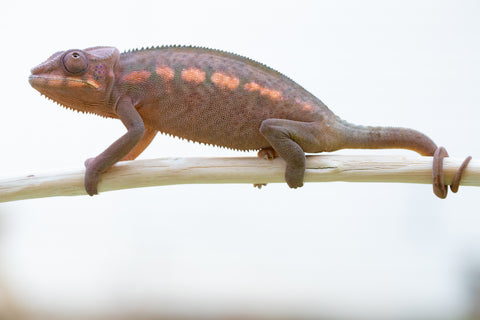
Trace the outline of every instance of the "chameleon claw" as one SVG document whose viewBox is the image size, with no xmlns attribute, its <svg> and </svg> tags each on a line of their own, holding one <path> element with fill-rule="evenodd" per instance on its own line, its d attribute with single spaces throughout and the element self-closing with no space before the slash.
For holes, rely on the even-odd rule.
<svg viewBox="0 0 480 320">
<path fill-rule="evenodd" d="M 444 183 L 443 163 L 443 159 L 449 155 L 444 147 L 438 147 L 433 156 L 432 177 L 433 175 L 433 190 L 435 195 L 442 199 L 446 198 L 448 191 L 448 186 Z M 472 158 L 473 157 L 469 156 L 463 162 L 460 167 L 457 171 L 453 180 L 449 188 L 455 193 L 458 191 L 461 179 L 465 170 L 469 163 Z"/>
</svg>

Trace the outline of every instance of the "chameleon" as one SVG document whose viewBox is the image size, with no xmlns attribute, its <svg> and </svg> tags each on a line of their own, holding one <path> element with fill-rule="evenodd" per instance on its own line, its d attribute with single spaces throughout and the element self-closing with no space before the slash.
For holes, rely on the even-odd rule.
<svg viewBox="0 0 480 320">
<path fill-rule="evenodd" d="M 269 159 L 279 156 L 286 161 L 285 180 L 289 187 L 296 188 L 303 186 L 306 163 L 305 153 L 329 152 L 345 148 L 356 149 L 400 148 L 412 150 L 424 156 L 433 156 L 432 180 L 434 193 L 441 198 L 445 198 L 448 190 L 443 177 L 443 158 L 449 155 L 443 147 L 439 147 L 425 134 L 409 128 L 360 126 L 349 123 L 334 114 L 323 102 L 285 75 L 263 64 L 239 55 L 219 50 L 192 46 L 179 46 L 175 45 L 130 50 L 122 53 L 115 47 L 101 46 L 57 52 L 30 71 L 29 83 L 44 96 L 67 108 L 104 117 L 120 119 L 128 131 L 96 157 L 86 159 L 84 183 L 86 192 L 91 196 L 98 193 L 98 184 L 102 173 L 119 161 L 132 160 L 141 154 L 159 132 L 202 143 L 239 150 L 258 150 L 258 156 Z M 450 188 L 456 193 L 462 175 L 471 157 L 468 157 L 459 169 Z"/>
</svg>

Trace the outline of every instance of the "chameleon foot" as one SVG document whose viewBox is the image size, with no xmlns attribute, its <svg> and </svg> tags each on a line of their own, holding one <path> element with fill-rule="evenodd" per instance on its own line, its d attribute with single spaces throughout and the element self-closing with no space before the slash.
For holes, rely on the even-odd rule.
<svg viewBox="0 0 480 320">
<path fill-rule="evenodd" d="M 301 166 L 291 166 L 287 164 L 287 166 L 285 176 L 286 181 L 289 187 L 295 189 L 299 187 L 302 187 L 304 183 L 305 165 Z"/>
<path fill-rule="evenodd" d="M 271 160 L 279 156 L 278 155 L 278 154 L 273 148 L 269 147 L 267 148 L 263 148 L 258 151 L 257 156 L 266 160 Z"/>
<path fill-rule="evenodd" d="M 85 165 L 86 169 L 84 180 L 84 184 L 86 192 L 91 196 L 98 194 L 98 184 L 100 177 L 100 172 L 94 168 L 96 163 L 95 158 L 90 158 L 85 161 Z"/>
<path fill-rule="evenodd" d="M 444 147 L 438 147 L 433 156 L 433 166 L 432 170 L 433 180 L 433 190 L 435 195 L 442 199 L 446 198 L 448 191 L 448 186 L 444 183 L 443 164 L 443 159 L 449 155 Z M 450 186 L 452 192 L 456 193 L 458 190 L 462 176 L 472 157 L 468 156 L 463 162 L 457 172 Z"/>
<path fill-rule="evenodd" d="M 270 147 L 266 147 L 268 148 L 263 148 L 258 151 L 257 156 L 266 160 L 272 160 L 277 157 L 278 157 L 278 153 L 272 148 Z M 260 183 L 258 184 L 254 184 L 254 187 L 261 189 L 262 187 L 268 185 L 265 183 Z"/>
</svg>

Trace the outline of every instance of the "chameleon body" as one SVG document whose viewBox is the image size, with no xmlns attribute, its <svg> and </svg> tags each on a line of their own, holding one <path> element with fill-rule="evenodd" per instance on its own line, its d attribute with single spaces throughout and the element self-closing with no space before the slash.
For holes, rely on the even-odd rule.
<svg viewBox="0 0 480 320">
<path fill-rule="evenodd" d="M 305 152 L 314 153 L 349 148 L 403 148 L 412 150 L 426 156 L 433 156 L 437 150 L 435 143 L 425 135 L 415 130 L 403 128 L 357 126 L 341 120 L 318 99 L 286 76 L 262 64 L 241 56 L 221 51 L 196 47 L 176 46 L 157 47 L 120 53 L 115 47 L 95 47 L 82 50 L 77 49 L 58 52 L 32 70 L 29 80 L 31 85 L 45 96 L 68 108 L 107 117 L 119 118 L 127 128 L 127 132 L 99 155 L 86 161 L 85 187 L 88 194 L 93 195 L 97 193 L 97 185 L 101 173 L 120 160 L 133 160 L 150 144 L 156 133 L 160 132 L 203 143 L 241 150 L 260 150 L 259 155 L 270 159 L 278 155 L 286 161 L 285 180 L 291 188 L 302 187 L 305 169 Z M 434 174 L 434 189 L 436 194 L 444 198 L 445 194 L 441 164 Z M 443 154 L 438 153 L 435 158 L 439 162 Z"/>
</svg>

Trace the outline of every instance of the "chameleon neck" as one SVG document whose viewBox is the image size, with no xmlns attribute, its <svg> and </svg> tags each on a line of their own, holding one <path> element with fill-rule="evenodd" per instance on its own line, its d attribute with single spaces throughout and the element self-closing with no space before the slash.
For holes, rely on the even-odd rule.
<svg viewBox="0 0 480 320">
<path fill-rule="evenodd" d="M 396 127 L 375 127 L 354 125 L 338 118 L 337 125 L 343 139 L 343 148 L 356 149 L 408 149 L 416 152 L 424 156 L 432 156 L 437 148 L 436 144 L 428 137 L 422 133 L 412 129 Z"/>
</svg>

